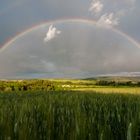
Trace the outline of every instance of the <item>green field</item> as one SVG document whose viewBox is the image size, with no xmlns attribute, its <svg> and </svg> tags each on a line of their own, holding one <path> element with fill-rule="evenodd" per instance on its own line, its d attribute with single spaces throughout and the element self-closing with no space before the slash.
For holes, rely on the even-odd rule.
<svg viewBox="0 0 140 140">
<path fill-rule="evenodd" d="M 129 86 L 125 84 L 121 85 L 100 86 L 96 84 L 97 80 L 53 80 L 49 80 L 11 81 L 4 81 L 0 83 L 1 87 L 0 96 L 0 140 L 140 140 L 140 88 L 137 83 L 130 85 Z"/>
</svg>

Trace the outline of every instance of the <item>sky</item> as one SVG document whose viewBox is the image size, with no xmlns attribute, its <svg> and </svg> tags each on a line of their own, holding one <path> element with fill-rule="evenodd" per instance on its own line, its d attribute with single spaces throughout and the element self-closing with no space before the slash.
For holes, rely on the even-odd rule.
<svg viewBox="0 0 140 140">
<path fill-rule="evenodd" d="M 0 78 L 15 78 L 38 77 L 50 77 L 48 78 L 67 77 L 71 78 L 80 77 L 89 77 L 102 74 L 125 73 L 134 73 L 139 72 L 140 66 L 138 60 L 140 57 L 140 50 L 139 46 L 140 38 L 140 13 L 140 1 L 136 0 L 70 0 L 27 0 L 1 0 L 0 9 L 0 68 Z M 31 29 L 23 35 L 19 35 L 28 30 Z M 8 44 L 11 39 L 15 40 Z M 90 24 L 87 22 L 90 21 Z"/>
</svg>

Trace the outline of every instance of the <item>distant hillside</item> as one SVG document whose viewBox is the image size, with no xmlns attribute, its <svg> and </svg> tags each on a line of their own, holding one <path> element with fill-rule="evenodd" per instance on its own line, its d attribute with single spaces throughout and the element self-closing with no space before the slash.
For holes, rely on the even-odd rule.
<svg viewBox="0 0 140 140">
<path fill-rule="evenodd" d="M 122 82 L 129 81 L 137 82 L 140 81 L 140 76 L 134 76 L 136 77 L 132 76 L 131 77 L 121 76 L 99 76 L 101 77 L 90 78 L 86 78 L 86 80 L 99 80 L 112 81 L 118 81 Z"/>
</svg>

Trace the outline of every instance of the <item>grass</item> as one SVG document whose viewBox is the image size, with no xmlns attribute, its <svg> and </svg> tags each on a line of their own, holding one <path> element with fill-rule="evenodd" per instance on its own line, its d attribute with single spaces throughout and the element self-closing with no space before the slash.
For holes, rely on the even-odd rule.
<svg viewBox="0 0 140 140">
<path fill-rule="evenodd" d="M 25 81 L 16 81 L 14 82 L 10 81 L 2 82 L 1 85 L 7 88 L 10 87 L 10 90 L 2 90 L 0 93 L 0 140 L 67 140 L 133 140 L 138 140 L 140 137 L 140 87 L 116 86 L 102 86 L 96 85 L 96 80 L 75 80 L 59 79 L 55 80 L 51 79 L 48 81 L 37 80 Z M 54 91 L 47 88 L 50 83 L 59 89 Z M 32 88 L 29 90 L 23 90 L 26 85 L 32 84 Z M 14 91 L 11 90 L 13 86 L 15 86 Z M 21 90 L 16 90 L 21 88 L 22 86 Z"/>
<path fill-rule="evenodd" d="M 0 95 L 0 139 L 23 140 L 40 140 L 44 139 L 53 140 L 114 140 L 126 140 L 131 139 L 133 140 L 138 139 L 140 128 L 140 95 L 120 94 L 105 94 L 97 93 L 89 91 L 55 91 L 45 92 L 41 91 L 35 92 L 30 93 L 26 92 L 14 93 L 12 92 L 8 94 L 2 93 Z"/>
</svg>

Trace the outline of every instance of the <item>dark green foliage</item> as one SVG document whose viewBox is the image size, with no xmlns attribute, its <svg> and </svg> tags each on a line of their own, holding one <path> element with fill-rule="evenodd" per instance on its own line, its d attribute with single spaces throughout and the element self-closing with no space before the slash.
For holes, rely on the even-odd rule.
<svg viewBox="0 0 140 140">
<path fill-rule="evenodd" d="M 20 81 L 0 81 L 0 91 L 34 91 L 38 90 L 43 91 L 41 90 L 48 91 L 52 91 L 61 90 L 61 87 L 58 87 L 57 85 L 50 81 L 44 80 L 20 80 L 22 81 L 18 80 Z"/>
<path fill-rule="evenodd" d="M 130 140 L 137 140 L 140 135 L 140 96 L 134 95 L 118 95 L 108 94 L 110 95 L 91 93 L 86 92 L 50 91 L 45 92 L 41 91 L 39 92 L 32 91 L 29 93 L 25 91 L 24 94 L 18 93 L 0 94 L 0 140 L 10 139 L 11 140 Z"/>
<path fill-rule="evenodd" d="M 135 87 L 140 87 L 140 82 L 124 81 L 115 81 L 101 80 L 97 80 L 96 83 L 96 85 L 101 86 L 113 86 L 117 87 L 118 86 L 122 86 Z"/>
</svg>

